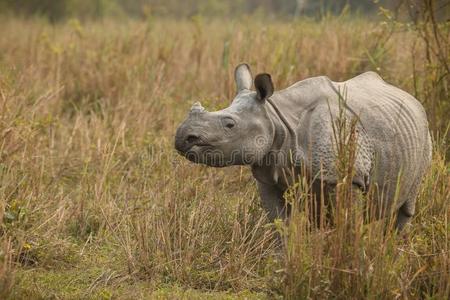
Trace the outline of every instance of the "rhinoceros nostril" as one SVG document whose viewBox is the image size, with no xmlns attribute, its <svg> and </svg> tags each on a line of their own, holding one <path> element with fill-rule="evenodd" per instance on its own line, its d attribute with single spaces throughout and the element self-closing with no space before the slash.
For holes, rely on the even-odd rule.
<svg viewBox="0 0 450 300">
<path fill-rule="evenodd" d="M 186 142 L 189 144 L 191 144 L 199 141 L 199 137 L 195 135 L 188 135 L 186 139 Z"/>
</svg>

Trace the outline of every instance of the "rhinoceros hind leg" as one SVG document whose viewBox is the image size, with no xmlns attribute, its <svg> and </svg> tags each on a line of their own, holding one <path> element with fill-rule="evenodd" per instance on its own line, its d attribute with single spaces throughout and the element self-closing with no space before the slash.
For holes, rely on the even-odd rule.
<svg viewBox="0 0 450 300">
<path fill-rule="evenodd" d="M 396 229 L 399 233 L 400 232 L 405 228 L 405 226 L 409 225 L 411 218 L 413 215 L 412 213 L 408 211 L 406 202 L 398 211 L 397 213 L 396 224 Z"/>
</svg>

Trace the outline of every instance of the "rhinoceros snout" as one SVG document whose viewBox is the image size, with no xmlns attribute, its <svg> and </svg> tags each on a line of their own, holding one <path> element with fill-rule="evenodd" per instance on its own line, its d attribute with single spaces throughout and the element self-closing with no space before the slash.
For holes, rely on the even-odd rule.
<svg viewBox="0 0 450 300">
<path fill-rule="evenodd" d="M 177 135 L 175 139 L 175 149 L 178 151 L 183 153 L 190 149 L 193 145 L 199 144 L 201 141 L 199 136 L 194 134 L 189 134 L 185 136 L 183 135 Z"/>
<path fill-rule="evenodd" d="M 184 136 L 181 132 L 178 132 L 181 130 L 178 130 L 175 137 L 175 149 L 180 152 L 183 153 L 187 151 L 188 149 L 188 144 L 185 137 Z"/>
<path fill-rule="evenodd" d="M 184 154 L 190 150 L 194 146 L 204 146 L 209 145 L 201 134 L 191 126 L 183 124 L 177 130 L 175 137 L 175 149 L 180 153 Z"/>
</svg>

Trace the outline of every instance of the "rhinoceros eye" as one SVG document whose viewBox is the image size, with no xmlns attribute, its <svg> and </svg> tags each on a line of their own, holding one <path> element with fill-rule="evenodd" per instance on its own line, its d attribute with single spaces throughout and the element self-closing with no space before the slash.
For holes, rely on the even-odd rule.
<svg viewBox="0 0 450 300">
<path fill-rule="evenodd" d="M 230 117 L 226 117 L 222 119 L 222 125 L 228 129 L 232 129 L 235 125 L 235 121 L 231 118 Z"/>
</svg>

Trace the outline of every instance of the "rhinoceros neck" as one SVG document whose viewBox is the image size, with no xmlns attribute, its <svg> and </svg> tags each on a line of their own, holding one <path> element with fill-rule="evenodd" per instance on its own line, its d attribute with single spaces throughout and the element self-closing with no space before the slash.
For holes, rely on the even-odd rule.
<svg viewBox="0 0 450 300">
<path fill-rule="evenodd" d="M 279 155 L 277 164 L 288 166 L 289 165 L 300 162 L 302 156 L 302 151 L 298 144 L 298 139 L 296 129 L 297 124 L 288 119 L 287 115 L 276 101 L 272 99 L 267 99 L 267 108 L 269 116 L 275 128 L 275 134 L 273 143 L 270 152 L 269 152 L 272 157 L 275 155 Z"/>
<path fill-rule="evenodd" d="M 328 97 L 322 96 L 329 94 L 333 87 L 332 82 L 325 76 L 311 78 L 301 81 L 283 90 L 277 92 L 269 99 L 267 99 L 267 109 L 270 117 L 276 129 L 272 151 L 281 151 L 286 156 L 290 156 L 291 161 L 284 165 L 290 165 L 290 163 L 299 164 L 305 159 L 302 138 L 299 134 L 299 128 L 302 130 L 303 122 L 314 109 L 319 102 Z"/>
<path fill-rule="evenodd" d="M 293 124 L 290 124 L 285 115 L 281 109 L 278 105 L 274 103 L 272 99 L 267 99 L 268 113 L 271 120 L 274 125 L 275 129 L 275 136 L 272 148 L 272 150 L 280 150 L 291 149 L 292 144 L 296 139 L 297 135 L 293 127 Z"/>
</svg>

